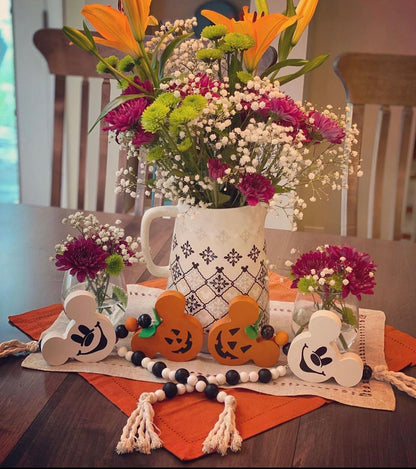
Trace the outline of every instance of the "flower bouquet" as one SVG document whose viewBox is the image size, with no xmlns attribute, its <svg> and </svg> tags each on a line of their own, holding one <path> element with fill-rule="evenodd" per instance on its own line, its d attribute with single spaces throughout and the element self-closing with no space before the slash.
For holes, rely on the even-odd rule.
<svg viewBox="0 0 416 469">
<path fill-rule="evenodd" d="M 66 240 L 55 246 L 55 256 L 51 258 L 59 271 L 65 271 L 62 293 L 62 301 L 72 291 L 79 289 L 87 290 L 94 294 L 99 312 L 105 312 L 110 315 L 118 311 L 124 314 L 127 304 L 127 295 L 123 272 L 124 268 L 138 262 L 141 258 L 139 239 L 134 239 L 129 236 L 125 237 L 123 228 L 106 224 L 102 225 L 93 214 L 86 215 L 80 211 L 63 218 L 62 223 L 67 223 L 79 234 L 75 236 L 68 234 Z M 122 223 L 118 220 L 116 224 Z"/>
<path fill-rule="evenodd" d="M 98 60 L 97 71 L 112 74 L 118 81 L 121 92 L 101 113 L 96 122 L 105 119 L 106 129 L 129 154 L 128 167 L 118 169 L 117 189 L 138 198 L 137 185 L 145 185 L 147 196 L 153 191 L 156 196 L 197 207 L 228 208 L 262 204 L 271 209 L 279 207 L 285 211 L 295 227 L 308 203 L 297 193 L 300 187 L 306 188 L 310 202 L 344 186 L 358 156 L 352 149 L 358 132 L 344 114 L 336 115 L 330 106 L 320 111 L 308 103 L 296 102 L 279 87 L 285 83 L 313 70 L 324 62 L 328 56 L 322 55 L 310 60 L 288 58 L 314 13 L 318 0 L 301 0 L 295 8 L 293 0 L 288 0 L 285 14 L 270 14 L 266 0 L 257 0 L 254 14 L 244 7 L 240 20 L 230 19 L 214 11 L 202 10 L 202 15 L 214 23 L 203 29 L 199 38 L 192 37 L 195 18 L 164 23 L 151 37 L 145 35 L 147 27 L 157 25 L 157 21 L 150 13 L 151 0 L 120 0 L 118 9 L 97 4 L 84 5 L 81 12 L 99 33 L 93 36 L 85 22 L 83 32 L 67 26 L 62 29 L 73 43 L 96 56 Z M 278 59 L 274 64 L 261 69 L 263 54 L 278 37 Z M 118 49 L 125 55 L 104 57 L 98 51 L 96 43 Z M 286 66 L 296 67 L 297 71 L 287 74 L 283 72 Z"/>
<path fill-rule="evenodd" d="M 346 351 L 352 344 L 357 334 L 359 314 L 358 304 L 356 300 L 361 301 L 361 294 L 373 294 L 376 266 L 369 255 L 361 252 L 347 244 L 340 246 L 331 245 L 319 246 L 315 250 L 302 254 L 295 263 L 287 262 L 290 267 L 290 277 L 292 281 L 291 288 L 297 288 L 299 293 L 294 305 L 292 326 L 296 334 L 302 332 L 308 325 L 311 314 L 319 310 L 328 310 L 337 313 L 342 323 L 341 333 L 339 339 L 342 350 Z"/>
</svg>

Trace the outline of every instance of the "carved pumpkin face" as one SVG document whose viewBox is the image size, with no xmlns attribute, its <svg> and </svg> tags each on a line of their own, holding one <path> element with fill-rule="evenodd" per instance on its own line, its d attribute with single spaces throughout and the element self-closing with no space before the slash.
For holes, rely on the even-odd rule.
<svg viewBox="0 0 416 469">
<path fill-rule="evenodd" d="M 165 291 L 158 298 L 155 305 L 155 308 L 161 320 L 161 322 L 156 329 L 155 334 L 149 337 L 140 337 L 140 328 L 134 335 L 131 342 L 131 347 L 133 351 L 141 351 L 151 358 L 159 353 L 164 357 L 173 361 L 186 361 L 190 360 L 196 356 L 202 348 L 203 336 L 203 329 L 201 324 L 196 318 L 185 313 L 186 300 L 183 294 L 176 291 Z"/>
<path fill-rule="evenodd" d="M 273 366 L 278 360 L 280 353 L 280 349 L 274 340 L 268 340 L 260 337 L 252 338 L 245 332 L 246 327 L 254 324 L 257 320 L 259 316 L 259 308 L 255 300 L 246 295 L 239 295 L 231 300 L 228 315 L 217 321 L 210 330 L 208 338 L 208 348 L 210 353 L 216 361 L 222 364 L 229 365 L 240 365 L 252 360 L 259 366 Z"/>
</svg>

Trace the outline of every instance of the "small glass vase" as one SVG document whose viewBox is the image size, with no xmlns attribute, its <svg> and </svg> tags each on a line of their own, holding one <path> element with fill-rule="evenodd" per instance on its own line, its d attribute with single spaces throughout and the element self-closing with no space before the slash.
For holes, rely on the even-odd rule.
<svg viewBox="0 0 416 469">
<path fill-rule="evenodd" d="M 100 271 L 93 280 L 88 275 L 84 282 L 79 282 L 76 276 L 71 275 L 69 271 L 65 271 L 61 291 L 62 303 L 71 292 L 79 290 L 87 290 L 94 294 L 97 302 L 97 311 L 109 317 L 114 325 L 124 322 L 126 314 L 127 302 L 127 286 L 123 272 L 116 276 L 110 276 L 106 271 Z"/>
<path fill-rule="evenodd" d="M 358 301 L 357 297 L 349 294 L 346 298 L 342 298 L 342 292 L 318 292 L 308 293 L 298 292 L 297 296 L 295 300 L 292 318 L 292 329 L 296 336 L 307 329 L 310 318 L 315 311 L 322 310 L 329 310 L 335 312 L 341 320 L 341 331 L 336 343 L 341 353 L 348 351 L 355 341 L 358 333 L 359 311 Z"/>
</svg>

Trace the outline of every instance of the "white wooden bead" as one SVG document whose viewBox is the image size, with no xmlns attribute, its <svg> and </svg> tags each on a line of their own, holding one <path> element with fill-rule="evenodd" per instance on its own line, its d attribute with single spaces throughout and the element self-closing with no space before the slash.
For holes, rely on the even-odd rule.
<svg viewBox="0 0 416 469">
<path fill-rule="evenodd" d="M 147 357 L 143 358 L 143 359 L 141 363 L 141 365 L 143 368 L 147 368 L 147 364 L 152 360 L 148 357 Z"/>
<path fill-rule="evenodd" d="M 152 361 L 149 361 L 146 365 L 146 369 L 150 372 L 152 372 L 152 369 L 156 362 L 151 360 Z M 142 364 L 143 366 L 143 361 Z"/>
<path fill-rule="evenodd" d="M 207 381 L 208 379 L 208 383 L 217 384 L 218 384 L 217 381 L 217 380 L 216 376 L 210 375 L 209 377 L 208 375 Z"/>
<path fill-rule="evenodd" d="M 258 372 L 256 371 L 251 371 L 249 374 L 249 381 L 252 382 L 257 382 L 258 380 Z"/>
<path fill-rule="evenodd" d="M 171 370 L 169 373 L 169 379 L 170 381 L 174 381 L 175 379 L 176 370 Z"/>
<path fill-rule="evenodd" d="M 278 372 L 281 377 L 286 375 L 287 371 L 286 367 L 282 365 L 281 365 L 277 367 Z"/>
<path fill-rule="evenodd" d="M 271 368 L 270 370 L 272 377 L 273 380 L 277 379 L 280 375 L 280 374 L 277 368 Z"/>
<path fill-rule="evenodd" d="M 181 395 L 186 393 L 186 387 L 185 385 L 181 383 L 177 383 L 177 387 L 178 395 Z"/>
<path fill-rule="evenodd" d="M 195 388 L 198 392 L 203 392 L 205 390 L 206 384 L 204 381 L 201 380 L 196 383 Z"/>
<path fill-rule="evenodd" d="M 227 395 L 224 401 L 225 404 L 233 405 L 235 403 L 235 399 L 234 396 L 230 395 Z"/>
<path fill-rule="evenodd" d="M 187 379 L 187 383 L 192 386 L 195 386 L 198 380 L 196 375 L 195 374 L 191 374 Z"/>
<path fill-rule="evenodd" d="M 125 358 L 127 351 L 128 353 L 128 350 L 126 346 L 122 346 L 118 348 L 117 352 L 118 356 L 123 358 L 124 356 Z"/>
<path fill-rule="evenodd" d="M 171 370 L 167 367 L 162 370 L 162 378 L 165 378 L 163 379 L 167 380 L 169 379 L 169 375 Z"/>
<path fill-rule="evenodd" d="M 159 389 L 155 391 L 155 395 L 156 395 L 158 401 L 162 401 L 166 398 L 165 391 L 164 393 L 163 389 Z"/>
<path fill-rule="evenodd" d="M 133 353 L 132 351 L 128 351 L 125 356 L 124 358 L 128 361 L 131 361 L 131 356 L 132 358 Z"/>
<path fill-rule="evenodd" d="M 221 391 L 218 393 L 216 398 L 219 403 L 223 403 L 224 402 L 226 397 L 227 397 L 227 393 L 225 391 Z"/>
<path fill-rule="evenodd" d="M 193 392 L 195 388 L 194 387 L 193 385 L 187 384 L 185 385 L 186 391 L 186 392 L 191 393 Z"/>
<path fill-rule="evenodd" d="M 158 400 L 157 395 L 153 392 L 154 393 L 150 393 L 149 400 L 150 398 L 150 403 L 153 404 Z"/>
<path fill-rule="evenodd" d="M 217 382 L 220 386 L 226 383 L 226 378 L 224 374 L 220 373 L 216 375 Z"/>
<path fill-rule="evenodd" d="M 243 371 L 239 373 L 240 377 L 240 381 L 243 383 L 245 383 L 249 381 L 249 374 L 247 372 Z"/>
</svg>

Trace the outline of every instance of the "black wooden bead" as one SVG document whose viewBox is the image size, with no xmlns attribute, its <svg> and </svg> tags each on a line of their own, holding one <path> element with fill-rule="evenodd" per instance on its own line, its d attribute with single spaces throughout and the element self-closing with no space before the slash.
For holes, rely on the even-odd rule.
<svg viewBox="0 0 416 469">
<path fill-rule="evenodd" d="M 123 338 L 127 337 L 128 333 L 128 331 L 125 326 L 126 325 L 121 324 L 117 326 L 115 330 L 116 336 L 118 338 Z"/>
<path fill-rule="evenodd" d="M 132 355 L 131 360 L 134 365 L 139 366 L 140 366 L 142 361 L 145 357 L 146 356 L 143 352 L 139 351 L 135 351 Z"/>
<path fill-rule="evenodd" d="M 138 321 L 139 326 L 143 328 L 147 328 L 151 325 L 152 321 L 152 319 L 150 315 L 145 313 L 139 316 Z"/>
<path fill-rule="evenodd" d="M 215 399 L 218 393 L 219 393 L 219 389 L 217 385 L 212 383 L 208 383 L 204 390 L 204 391 L 207 398 L 211 399 Z"/>
<path fill-rule="evenodd" d="M 197 378 L 198 381 L 202 381 L 201 380 L 205 382 L 207 384 L 208 384 L 208 380 L 204 377 L 206 376 L 200 375 L 198 375 Z"/>
<path fill-rule="evenodd" d="M 371 379 L 372 375 L 372 369 L 369 365 L 365 364 L 363 368 L 362 379 L 362 380 L 367 381 Z"/>
<path fill-rule="evenodd" d="M 267 383 L 272 379 L 272 375 L 269 369 L 265 368 L 261 368 L 258 373 L 258 377 L 259 381 L 263 383 Z"/>
<path fill-rule="evenodd" d="M 261 336 L 265 339 L 271 339 L 274 335 L 274 328 L 270 325 L 264 325 L 261 330 Z"/>
<path fill-rule="evenodd" d="M 162 372 L 164 368 L 166 368 L 167 365 L 163 362 L 161 361 L 159 361 L 155 363 L 152 368 L 152 373 L 157 377 L 162 377 Z"/>
<path fill-rule="evenodd" d="M 190 374 L 188 370 L 184 368 L 179 368 L 175 373 L 175 378 L 179 383 L 186 384 L 187 382 L 187 380 Z"/>
<path fill-rule="evenodd" d="M 172 398 L 176 396 L 177 392 L 177 387 L 175 383 L 172 382 L 168 382 L 164 384 L 163 389 L 167 398 Z"/>
<path fill-rule="evenodd" d="M 235 385 L 239 383 L 240 377 L 239 373 L 235 370 L 228 370 L 225 375 L 227 383 L 231 385 Z"/>
<path fill-rule="evenodd" d="M 290 342 L 286 343 L 284 346 L 283 344 L 282 350 L 285 355 L 287 355 L 290 347 Z"/>
</svg>

